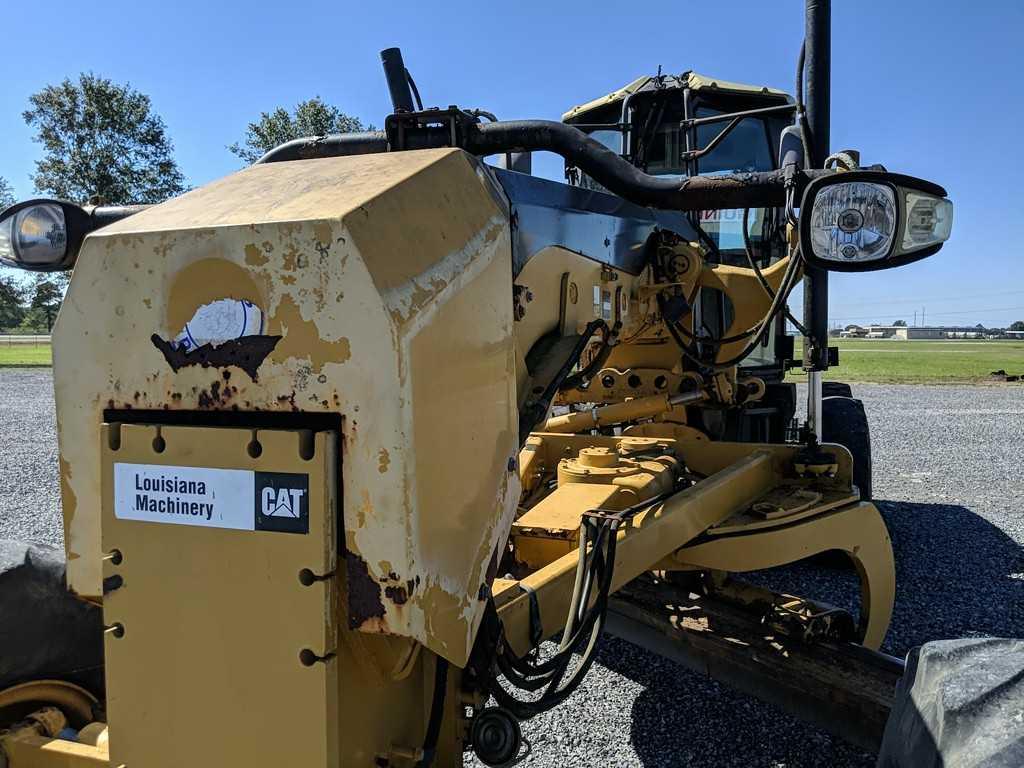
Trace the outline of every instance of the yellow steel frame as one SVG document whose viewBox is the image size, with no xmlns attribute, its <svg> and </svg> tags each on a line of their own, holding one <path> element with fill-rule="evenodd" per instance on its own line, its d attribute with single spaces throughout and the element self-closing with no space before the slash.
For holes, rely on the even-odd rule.
<svg viewBox="0 0 1024 768">
<path fill-rule="evenodd" d="M 881 646 L 891 618 L 895 593 L 895 569 L 890 539 L 884 521 L 874 505 L 863 502 L 786 524 L 785 517 L 776 528 L 754 529 L 717 537 L 679 549 L 662 564 L 666 569 L 687 566 L 701 569 L 740 572 L 766 569 L 798 561 L 829 550 L 842 550 L 854 561 L 861 582 L 861 614 L 859 630 L 862 644 L 875 650 Z"/>
</svg>

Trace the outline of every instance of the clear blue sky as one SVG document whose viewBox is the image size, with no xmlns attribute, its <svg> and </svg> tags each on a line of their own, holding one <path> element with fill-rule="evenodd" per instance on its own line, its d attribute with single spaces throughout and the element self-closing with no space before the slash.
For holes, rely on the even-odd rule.
<svg viewBox="0 0 1024 768">
<path fill-rule="evenodd" d="M 31 175 L 39 150 L 20 117 L 31 92 L 85 70 L 130 84 L 149 95 L 173 138 L 178 162 L 192 185 L 200 185 L 240 167 L 224 146 L 241 138 L 247 123 L 261 111 L 316 95 L 379 127 L 390 108 L 377 54 L 381 48 L 399 44 L 427 104 L 485 108 L 504 118 L 559 118 L 564 108 L 603 94 L 643 74 L 694 70 L 725 79 L 792 89 L 795 59 L 803 32 L 803 2 L 782 2 L 564 3 L 525 1 L 512 4 L 469 2 L 192 2 L 49 2 L 42 16 L 37 4 L 13 0 L 4 4 L 4 74 L 0 84 L 0 170 L 22 198 L 32 193 Z M 1024 106 L 1024 3 L 997 1 L 876 0 L 856 2 L 835 1 L 833 12 L 832 148 L 859 148 L 864 163 L 879 163 L 944 184 L 956 206 L 953 238 L 937 256 L 899 270 L 833 278 L 831 316 L 837 322 L 913 320 L 915 309 L 925 306 L 929 323 L 1002 325 L 1024 317 L 1024 250 L 1022 243 L 1024 159 L 1021 143 Z M 560 162 L 544 159 L 534 163 L 538 173 L 559 178 Z"/>
</svg>

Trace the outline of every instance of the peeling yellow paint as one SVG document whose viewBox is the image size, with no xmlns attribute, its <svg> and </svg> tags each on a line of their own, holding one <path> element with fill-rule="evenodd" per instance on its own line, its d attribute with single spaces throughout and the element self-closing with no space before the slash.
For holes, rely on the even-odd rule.
<svg viewBox="0 0 1024 768">
<path fill-rule="evenodd" d="M 314 235 L 319 249 L 329 250 L 333 243 L 333 231 L 329 222 L 325 221 L 321 221 L 314 224 Z"/>
<path fill-rule="evenodd" d="M 492 552 L 514 512 L 519 480 L 503 476 L 516 449 L 515 356 L 512 334 L 509 222 L 495 187 L 474 159 L 455 149 L 272 164 L 250 168 L 107 227 L 86 239 L 55 334 L 55 375 L 62 455 L 68 464 L 68 550 L 81 556 L 68 563 L 69 586 L 83 594 L 102 595 L 99 531 L 101 478 L 96 471 L 97 431 L 105 408 L 188 410 L 297 411 L 342 414 L 345 446 L 342 499 L 345 546 L 369 563 L 370 577 L 393 594 L 384 601 L 385 617 L 362 628 L 411 638 L 463 667 L 485 603 L 476 598 Z M 250 300 L 266 311 L 264 333 L 283 336 L 260 367 L 258 381 L 195 365 L 173 371 L 148 336 L 178 333 L 199 307 L 225 297 Z M 442 434 L 446 451 L 430 450 Z M 114 312 L 118 305 L 125 307 L 124 322 Z"/>
<path fill-rule="evenodd" d="M 64 534 L 65 542 L 70 541 L 70 530 L 76 509 L 76 497 L 71 485 L 71 478 L 72 472 L 71 467 L 61 454 L 59 458 L 59 468 Z M 67 558 L 71 560 L 80 557 L 77 553 L 67 547 Z"/>
<path fill-rule="evenodd" d="M 279 333 L 284 336 L 272 353 L 271 359 L 281 361 L 291 358 L 309 360 L 314 372 L 319 372 L 326 363 L 345 363 L 351 356 L 349 338 L 343 337 L 334 341 L 328 341 L 323 338 L 315 322 L 303 318 L 299 307 L 290 294 L 285 294 L 281 299 L 276 310 L 271 318 L 270 333 Z"/>
<path fill-rule="evenodd" d="M 236 263 L 221 258 L 206 258 L 194 262 L 178 271 L 172 282 L 167 298 L 167 330 L 173 334 L 179 333 L 192 318 L 198 308 L 217 300 L 227 298 L 247 300 L 261 307 L 266 305 L 263 296 L 250 272 Z"/>
<path fill-rule="evenodd" d="M 244 250 L 246 263 L 251 266 L 256 267 L 261 267 L 267 264 L 268 259 L 263 250 L 262 250 L 254 244 L 247 244 Z"/>
<path fill-rule="evenodd" d="M 359 528 L 365 527 L 367 518 L 373 515 L 373 507 L 369 492 L 365 487 L 362 491 L 362 503 L 356 508 L 357 524 Z"/>
<path fill-rule="evenodd" d="M 300 250 L 293 244 L 289 244 L 287 248 L 282 255 L 283 257 L 283 267 L 286 271 L 293 272 L 308 265 L 308 261 Z"/>
</svg>

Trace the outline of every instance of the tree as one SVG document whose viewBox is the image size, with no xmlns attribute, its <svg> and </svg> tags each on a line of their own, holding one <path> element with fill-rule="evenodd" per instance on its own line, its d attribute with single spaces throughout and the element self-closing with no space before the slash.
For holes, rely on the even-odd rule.
<svg viewBox="0 0 1024 768">
<path fill-rule="evenodd" d="M 53 324 L 56 319 L 63 297 L 64 292 L 58 281 L 48 274 L 39 274 L 36 279 L 30 304 L 29 315 L 37 319 L 34 327 L 41 327 L 44 320 L 47 331 L 52 330 Z"/>
<path fill-rule="evenodd" d="M 906 327 L 908 323 L 904 320 L 896 320 L 893 324 L 894 327 Z"/>
<path fill-rule="evenodd" d="M 1015 331 L 1024 331 L 1024 320 L 1020 321 L 1016 321 L 1011 324 L 1010 330 Z"/>
<path fill-rule="evenodd" d="M 44 146 L 44 157 L 36 162 L 35 187 L 38 192 L 81 202 L 95 196 L 108 204 L 157 203 L 184 192 L 183 178 L 172 156 L 173 144 L 167 136 L 162 119 L 152 111 L 149 97 L 131 88 L 84 72 L 76 83 L 67 78 L 60 85 L 50 85 L 30 97 L 31 108 L 22 114 L 26 123 L 36 131 L 35 140 Z"/>
<path fill-rule="evenodd" d="M 24 290 L 12 276 L 0 275 L 0 329 L 9 329 L 18 327 L 23 320 L 25 311 L 22 305 L 24 298 Z"/>
<path fill-rule="evenodd" d="M 226 147 L 233 153 L 248 163 L 253 163 L 273 148 L 288 141 L 303 137 L 374 130 L 372 126 L 364 127 L 360 119 L 343 114 L 339 109 L 324 102 L 317 96 L 296 105 L 292 113 L 280 106 L 271 112 L 262 112 L 258 121 L 248 124 L 243 146 L 236 142 Z"/>
<path fill-rule="evenodd" d="M 12 188 L 8 182 L 2 177 L 0 177 L 0 211 L 1 211 L 14 203 L 15 199 Z"/>
</svg>

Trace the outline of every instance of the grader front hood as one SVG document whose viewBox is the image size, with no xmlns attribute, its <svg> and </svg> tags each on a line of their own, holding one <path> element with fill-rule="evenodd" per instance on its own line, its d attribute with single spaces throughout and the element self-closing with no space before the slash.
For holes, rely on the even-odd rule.
<svg viewBox="0 0 1024 768">
<path fill-rule="evenodd" d="M 254 414 L 293 429 L 289 420 L 330 413 L 337 421 L 339 434 L 340 515 L 343 611 L 351 628 L 411 637 L 460 666 L 465 663 L 520 489 L 509 462 L 518 451 L 509 218 L 503 194 L 477 160 L 460 151 L 447 149 L 257 165 L 97 232 L 84 245 L 54 334 L 55 380 L 69 587 L 84 597 L 101 598 L 101 429 L 105 421 L 246 427 Z"/>
</svg>

